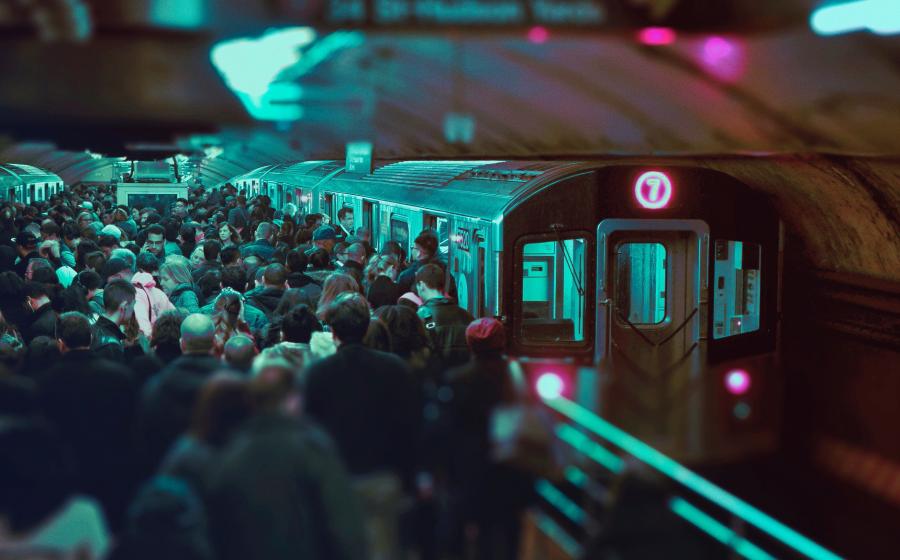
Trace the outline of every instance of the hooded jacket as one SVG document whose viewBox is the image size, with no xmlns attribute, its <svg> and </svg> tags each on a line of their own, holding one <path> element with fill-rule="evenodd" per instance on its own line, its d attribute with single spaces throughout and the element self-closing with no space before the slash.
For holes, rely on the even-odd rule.
<svg viewBox="0 0 900 560">
<path fill-rule="evenodd" d="M 146 337 L 150 338 L 152 333 L 152 327 L 161 313 L 175 308 L 164 292 L 157 287 L 154 279 L 149 273 L 141 272 L 133 275 L 132 282 L 136 289 L 134 312 L 141 331 Z"/>
</svg>

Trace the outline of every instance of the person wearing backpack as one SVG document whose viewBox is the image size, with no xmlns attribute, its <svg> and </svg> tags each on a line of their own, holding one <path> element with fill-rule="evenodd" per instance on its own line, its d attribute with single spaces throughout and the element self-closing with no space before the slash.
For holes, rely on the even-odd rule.
<svg viewBox="0 0 900 560">
<path fill-rule="evenodd" d="M 419 268 L 415 275 L 417 293 L 423 301 L 423 305 L 416 312 L 423 322 L 430 336 L 433 348 L 438 358 L 446 368 L 463 364 L 469 360 L 469 350 L 466 344 L 466 328 L 474 319 L 468 311 L 460 307 L 451 299 L 444 294 L 445 276 L 444 270 L 439 266 L 434 264 L 428 264 Z"/>
</svg>

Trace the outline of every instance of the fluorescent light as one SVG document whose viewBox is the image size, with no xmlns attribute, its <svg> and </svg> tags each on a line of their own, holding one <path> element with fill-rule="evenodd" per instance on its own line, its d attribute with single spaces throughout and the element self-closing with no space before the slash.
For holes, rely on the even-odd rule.
<svg viewBox="0 0 900 560">
<path fill-rule="evenodd" d="M 856 0 L 850 2 L 832 3 L 824 5 L 814 10 L 810 17 L 810 26 L 816 34 L 827 36 L 857 31 L 867 30 L 876 34 L 885 35 L 900 33 L 900 8 L 895 0 Z"/>
</svg>

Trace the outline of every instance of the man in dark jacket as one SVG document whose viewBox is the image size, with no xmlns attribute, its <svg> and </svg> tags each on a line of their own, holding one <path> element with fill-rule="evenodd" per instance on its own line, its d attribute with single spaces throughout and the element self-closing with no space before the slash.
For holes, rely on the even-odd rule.
<svg viewBox="0 0 900 560">
<path fill-rule="evenodd" d="M 251 389 L 258 412 L 223 450 L 212 473 L 209 496 L 210 534 L 219 558 L 226 560 L 243 560 L 249 558 L 272 560 L 316 559 L 353 560 L 368 557 L 359 501 L 330 438 L 310 421 L 298 417 L 300 408 L 295 374 L 285 362 L 262 368 L 254 378 Z"/>
<path fill-rule="evenodd" d="M 346 293 L 337 297 L 326 309 L 325 319 L 339 348 L 335 354 L 310 366 L 306 377 L 305 406 L 308 414 L 323 425 L 335 440 L 349 471 L 354 475 L 365 475 L 380 472 L 390 472 L 408 481 L 412 471 L 418 422 L 415 390 L 408 365 L 396 356 L 367 348 L 362 343 L 370 322 L 369 305 L 360 294 Z"/>
<path fill-rule="evenodd" d="M 361 286 L 363 286 L 364 270 L 367 258 L 366 248 L 360 243 L 354 243 L 345 250 L 346 257 L 342 271 L 347 274 L 351 275 L 357 282 Z"/>
<path fill-rule="evenodd" d="M 27 305 L 33 312 L 28 328 L 24 330 L 23 337 L 27 343 L 39 336 L 55 337 L 57 314 L 52 308 L 48 291 L 45 285 L 36 281 L 28 281 L 25 285 L 25 293 Z"/>
<path fill-rule="evenodd" d="M 219 241 L 212 239 L 208 239 L 202 243 L 204 258 L 204 262 L 192 271 L 192 276 L 195 282 L 198 282 L 207 272 L 214 271 L 222 272 L 223 266 L 219 258 L 220 252 L 222 247 Z"/>
<path fill-rule="evenodd" d="M 450 367 L 465 363 L 470 358 L 465 339 L 465 329 L 474 319 L 468 311 L 456 305 L 454 301 L 444 295 L 442 290 L 445 284 L 444 271 L 436 264 L 428 264 L 419 268 L 415 276 L 417 291 L 424 303 L 417 311 L 431 337 L 434 350 L 445 366 Z"/>
<path fill-rule="evenodd" d="M 122 329 L 134 319 L 134 307 L 136 295 L 136 289 L 131 283 L 121 278 L 108 283 L 103 292 L 103 299 L 104 313 L 95 321 L 92 349 L 97 356 L 119 362 L 127 362 L 144 353 L 138 344 L 130 344 Z"/>
<path fill-rule="evenodd" d="M 142 460 L 146 468 L 155 469 L 172 443 L 188 426 L 195 401 L 204 382 L 221 364 L 214 356 L 215 328 L 210 317 L 200 314 L 190 314 L 181 324 L 181 341 L 182 355 L 174 360 L 149 381 L 142 392 L 138 415 L 138 439 L 141 444 Z"/>
<path fill-rule="evenodd" d="M 254 255 L 265 261 L 270 260 L 275 250 L 274 244 L 275 230 L 274 226 L 270 223 L 266 222 L 262 222 L 257 227 L 255 234 L 255 241 L 245 244 L 241 248 L 241 255 L 245 258 Z"/>
<path fill-rule="evenodd" d="M 248 299 L 251 304 L 265 313 L 267 317 L 271 320 L 287 286 L 287 272 L 284 266 L 277 263 L 267 265 L 263 274 L 263 289 L 249 297 Z"/>
<path fill-rule="evenodd" d="M 37 250 L 38 239 L 36 235 L 29 231 L 21 231 L 15 239 L 16 249 L 18 253 L 19 257 L 13 270 L 23 278 L 30 259 L 41 258 Z"/>
<path fill-rule="evenodd" d="M 45 416 L 49 419 L 68 446 L 74 461 L 75 480 L 78 490 L 97 497 L 103 505 L 109 520 L 116 526 L 120 524 L 136 480 L 133 465 L 132 429 L 135 405 L 135 391 L 127 369 L 120 364 L 97 358 L 90 349 L 93 335 L 89 319 L 81 313 L 69 312 L 58 316 L 55 339 L 63 358 L 40 377 L 40 397 Z"/>
<path fill-rule="evenodd" d="M 438 254 L 439 240 L 434 231 L 425 229 L 416 237 L 412 254 L 413 260 L 409 267 L 402 271 L 396 280 L 401 294 L 411 291 L 415 288 L 416 281 L 415 276 L 419 269 L 425 265 L 432 264 L 440 267 L 442 271 L 447 272 L 447 264 L 440 259 Z M 445 277 L 446 284 L 440 289 L 451 298 L 455 299 L 457 295 L 456 284 L 451 274 Z"/>
</svg>

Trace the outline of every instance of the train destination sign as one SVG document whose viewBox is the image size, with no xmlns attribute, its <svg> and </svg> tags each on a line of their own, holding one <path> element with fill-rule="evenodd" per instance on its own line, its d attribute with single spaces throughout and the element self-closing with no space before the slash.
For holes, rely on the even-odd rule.
<svg viewBox="0 0 900 560">
<path fill-rule="evenodd" d="M 333 25 L 362 26 L 366 25 L 391 27 L 416 25 L 433 26 L 452 26 L 456 25 L 494 27 L 539 25 L 552 26 L 580 26 L 593 27 L 608 24 L 609 0 L 329 0 L 326 6 L 325 23 Z"/>
<path fill-rule="evenodd" d="M 666 207 L 670 201 L 672 196 L 672 185 L 668 176 L 664 173 L 656 171 L 649 171 L 644 173 L 636 180 L 634 190 L 635 198 L 642 207 L 648 209 L 658 209 Z"/>
</svg>

